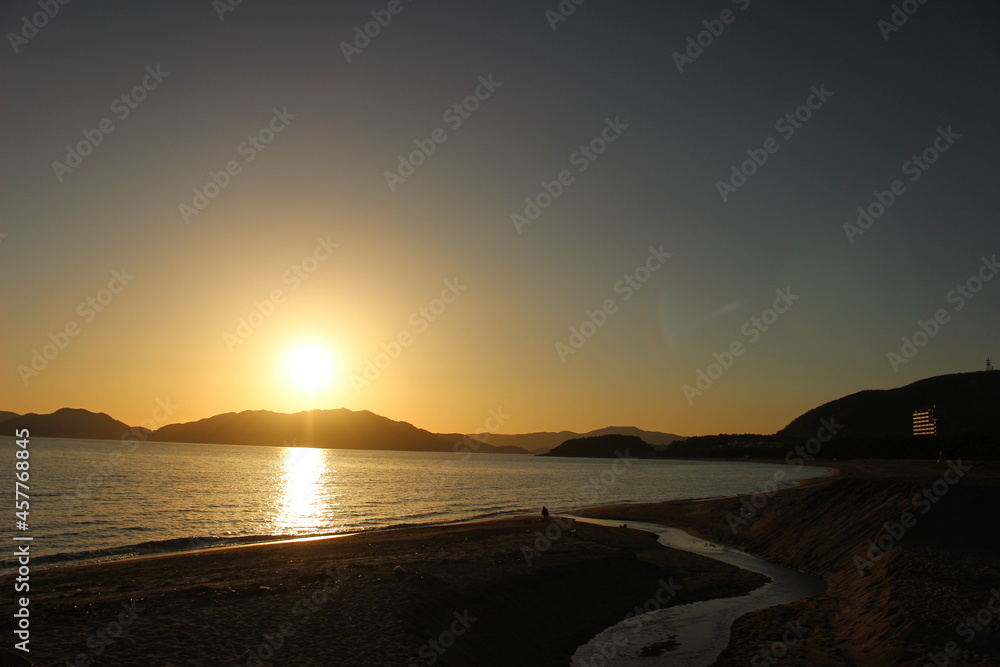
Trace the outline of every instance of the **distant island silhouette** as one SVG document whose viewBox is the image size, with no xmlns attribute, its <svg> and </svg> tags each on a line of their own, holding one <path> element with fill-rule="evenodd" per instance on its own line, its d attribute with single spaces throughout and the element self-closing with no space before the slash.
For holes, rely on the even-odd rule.
<svg viewBox="0 0 1000 667">
<path fill-rule="evenodd" d="M 63 408 L 53 413 L 18 415 L 12 412 L 0 412 L 0 424 L 11 433 L 16 429 L 26 428 L 36 437 L 108 440 L 126 439 L 173 443 L 250 445 L 444 452 L 450 451 L 501 454 L 538 454 L 575 437 L 609 433 L 640 434 L 655 442 L 671 442 L 684 438 L 671 434 L 646 431 L 632 427 L 609 427 L 585 434 L 571 432 L 506 435 L 483 433 L 468 435 L 455 433 L 437 434 L 366 411 L 352 411 L 347 409 L 317 410 L 289 414 L 266 411 L 248 411 L 222 414 L 191 422 L 166 425 L 153 431 L 142 427 L 132 427 L 106 414 L 73 408 Z"/>
<path fill-rule="evenodd" d="M 608 434 L 589 437 L 574 438 L 564 442 L 541 456 L 560 457 L 583 457 L 600 458 L 631 457 L 648 457 L 654 455 L 657 451 L 637 435 Z"/>
<path fill-rule="evenodd" d="M 573 438 L 588 437 L 613 434 L 638 436 L 648 444 L 656 446 L 665 446 L 677 441 L 686 440 L 685 436 L 655 431 L 650 431 L 631 426 L 611 426 L 583 433 L 575 432 L 566 430 L 558 432 L 539 432 L 523 434 L 491 434 L 489 441 L 493 445 L 507 444 L 520 447 L 536 454 L 541 454 Z"/>
<path fill-rule="evenodd" d="M 11 435 L 15 429 L 27 429 L 34 437 L 97 439 L 101 440 L 118 439 L 125 435 L 132 437 L 148 436 L 150 431 L 141 427 L 132 427 L 104 413 L 96 413 L 85 409 L 69 408 L 62 408 L 50 414 L 29 413 L 24 415 L 8 412 L 0 413 L 0 422 L 5 430 L 4 435 Z"/>
<path fill-rule="evenodd" d="M 128 425 L 106 414 L 65 407 L 50 414 L 0 412 L 0 421 L 7 436 L 24 427 L 37 437 L 113 440 L 126 439 L 160 442 L 315 447 L 326 448 L 537 455 L 607 457 L 625 445 L 633 456 L 671 458 L 713 457 L 724 458 L 781 458 L 794 445 L 812 440 L 821 445 L 823 458 L 937 458 L 943 454 L 994 457 L 1000 425 L 995 416 L 1000 413 L 1000 371 L 982 371 L 930 377 L 896 389 L 859 391 L 807 411 L 774 434 L 725 434 L 688 437 L 630 427 L 608 427 L 582 434 L 569 431 L 516 434 L 439 434 L 368 412 L 344 409 L 316 410 L 289 414 L 266 411 L 248 411 L 222 414 L 187 423 L 172 424 L 153 430 Z M 939 418 L 938 436 L 913 436 L 913 413 L 933 406 Z"/>
</svg>

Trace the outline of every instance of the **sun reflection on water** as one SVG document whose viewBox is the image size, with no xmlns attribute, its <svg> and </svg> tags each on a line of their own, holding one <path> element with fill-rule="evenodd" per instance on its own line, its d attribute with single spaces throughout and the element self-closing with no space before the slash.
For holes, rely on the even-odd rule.
<svg viewBox="0 0 1000 667">
<path fill-rule="evenodd" d="M 283 467 L 282 492 L 276 523 L 277 531 L 284 533 L 292 533 L 316 530 L 324 524 L 325 505 L 322 497 L 323 479 L 327 472 L 327 450 L 299 447 L 287 447 L 284 452 Z"/>
</svg>

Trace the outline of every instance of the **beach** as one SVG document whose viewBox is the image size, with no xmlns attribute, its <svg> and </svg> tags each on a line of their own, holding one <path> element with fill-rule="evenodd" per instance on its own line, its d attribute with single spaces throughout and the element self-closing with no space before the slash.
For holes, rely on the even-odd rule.
<svg viewBox="0 0 1000 667">
<path fill-rule="evenodd" d="M 660 546 L 645 532 L 532 516 L 439 526 L 373 531 L 343 537 L 236 547 L 36 571 L 31 576 L 31 661 L 22 665 L 566 665 L 577 647 L 636 610 L 744 594 L 763 583 L 763 577 L 710 559 Z M 748 614 L 734 624 L 731 642 L 716 664 L 863 665 L 926 664 L 937 651 L 952 665 L 1000 664 L 1000 621 L 956 629 L 990 603 L 991 589 L 1000 588 L 998 469 L 896 461 L 888 464 L 838 464 L 840 474 L 779 491 L 735 498 L 590 508 L 584 515 L 667 524 L 824 579 L 829 589 L 803 600 Z M 883 554 L 876 545 L 896 521 L 904 529 Z M 789 624 L 802 629 L 791 644 L 781 639 Z M 10 613 L 4 613 L 4 634 L 11 637 Z"/>
<path fill-rule="evenodd" d="M 681 602 L 748 591 L 761 583 L 760 577 L 688 553 L 658 548 L 645 532 L 577 524 L 535 557 L 529 567 L 521 547 L 534 547 L 538 533 L 557 522 L 533 517 L 424 528 L 379 531 L 340 538 L 232 548 L 41 571 L 33 579 L 33 626 L 32 659 L 39 665 L 88 664 L 115 665 L 398 665 L 423 664 L 456 665 L 558 664 L 595 633 L 622 618 L 635 606 L 655 596 L 664 581 L 684 581 L 684 588 L 673 600 Z M 103 644 L 101 636 L 126 608 L 136 608 L 135 618 L 112 643 Z"/>
</svg>

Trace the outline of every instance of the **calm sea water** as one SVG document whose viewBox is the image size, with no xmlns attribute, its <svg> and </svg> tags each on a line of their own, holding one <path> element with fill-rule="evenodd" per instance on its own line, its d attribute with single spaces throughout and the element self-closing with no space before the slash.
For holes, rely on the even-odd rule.
<svg viewBox="0 0 1000 667">
<path fill-rule="evenodd" d="M 199 445 L 31 438 L 30 478 L 31 512 L 29 523 L 34 555 L 51 562 L 109 558 L 287 536 L 340 533 L 408 524 L 442 523 L 539 511 L 544 504 L 556 512 L 596 504 L 703 498 L 754 492 L 780 468 L 793 480 L 825 474 L 823 469 L 744 463 L 649 460 L 581 459 L 479 454 L 394 452 L 221 445 Z M 13 499 L 15 439 L 3 436 L 0 440 L 0 487 L 5 498 Z"/>
</svg>

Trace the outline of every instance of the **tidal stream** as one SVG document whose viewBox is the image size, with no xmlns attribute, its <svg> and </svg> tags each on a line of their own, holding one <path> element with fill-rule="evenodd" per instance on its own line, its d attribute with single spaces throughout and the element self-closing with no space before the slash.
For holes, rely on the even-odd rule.
<svg viewBox="0 0 1000 667">
<path fill-rule="evenodd" d="M 651 523 L 627 521 L 628 527 L 657 534 L 660 544 L 711 558 L 768 576 L 771 581 L 745 595 L 674 606 L 644 614 L 640 617 L 641 627 L 633 620 L 621 622 L 606 629 L 578 648 L 572 659 L 572 667 L 649 667 L 670 666 L 699 667 L 712 665 L 729 642 L 731 625 L 738 617 L 753 611 L 794 601 L 822 591 L 826 588 L 823 580 L 757 558 L 737 549 L 703 540 L 678 529 Z M 606 526 L 620 526 L 623 521 L 585 518 L 575 520 Z M 617 643 L 612 639 L 618 632 Z"/>
</svg>

